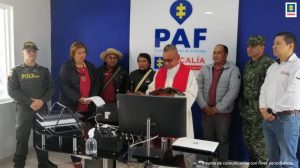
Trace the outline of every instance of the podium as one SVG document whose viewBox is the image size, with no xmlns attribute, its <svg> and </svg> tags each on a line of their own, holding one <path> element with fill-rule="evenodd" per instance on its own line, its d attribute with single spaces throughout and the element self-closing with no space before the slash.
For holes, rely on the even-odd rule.
<svg viewBox="0 0 300 168">
<path fill-rule="evenodd" d="M 42 150 L 44 150 L 46 145 L 46 141 L 47 137 L 56 137 L 60 148 L 62 148 L 63 140 L 63 139 L 68 138 L 72 138 L 73 150 L 75 152 L 77 152 L 77 139 L 82 136 L 81 130 L 83 123 L 78 119 L 84 116 L 74 112 L 69 108 L 58 102 L 55 102 L 51 107 L 49 111 L 44 112 L 36 113 L 36 122 L 38 126 L 34 133 L 40 135 L 41 137 L 41 144 Z M 59 110 L 54 110 L 55 107 L 58 107 Z"/>
<path fill-rule="evenodd" d="M 49 111 L 45 111 L 37 113 L 36 114 L 36 121 L 38 125 L 39 125 L 41 129 L 46 131 L 50 134 L 56 135 L 60 134 L 64 134 L 64 135 L 78 130 L 82 127 L 82 123 L 79 119 L 83 117 L 83 116 L 75 112 L 74 112 L 69 108 L 58 102 L 55 102 L 51 107 Z M 58 106 L 58 110 L 54 110 L 55 106 L 57 108 Z"/>
</svg>

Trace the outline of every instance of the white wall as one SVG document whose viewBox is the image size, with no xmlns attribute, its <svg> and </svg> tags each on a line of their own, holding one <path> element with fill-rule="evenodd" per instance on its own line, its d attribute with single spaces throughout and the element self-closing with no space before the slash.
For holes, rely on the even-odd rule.
<svg viewBox="0 0 300 168">
<path fill-rule="evenodd" d="M 50 70 L 51 64 L 51 31 L 50 0 L 0 0 L 0 2 L 7 5 L 11 5 L 13 7 L 14 23 L 14 42 L 15 64 L 16 65 L 23 63 L 23 58 L 21 54 L 22 46 L 25 41 L 34 41 L 39 49 L 38 54 L 38 64 L 48 67 Z M 0 160 L 7 157 L 12 155 L 15 151 L 16 140 L 15 139 L 15 108 L 12 102 L 0 104 Z"/>
</svg>

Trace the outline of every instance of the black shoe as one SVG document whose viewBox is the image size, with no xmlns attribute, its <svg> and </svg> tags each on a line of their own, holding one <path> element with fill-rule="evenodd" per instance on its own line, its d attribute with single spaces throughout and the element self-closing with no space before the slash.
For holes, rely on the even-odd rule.
<svg viewBox="0 0 300 168">
<path fill-rule="evenodd" d="M 56 165 L 50 161 L 48 160 L 45 164 L 37 166 L 39 167 L 37 168 L 57 168 L 57 165 Z"/>
<path fill-rule="evenodd" d="M 57 165 L 48 160 L 48 162 L 46 164 L 47 168 L 57 168 Z"/>
</svg>

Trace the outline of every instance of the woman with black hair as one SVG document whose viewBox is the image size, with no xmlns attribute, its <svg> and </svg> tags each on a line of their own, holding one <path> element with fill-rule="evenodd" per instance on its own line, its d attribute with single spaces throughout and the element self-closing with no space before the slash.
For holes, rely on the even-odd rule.
<svg viewBox="0 0 300 168">
<path fill-rule="evenodd" d="M 151 67 L 151 58 L 149 54 L 147 53 L 140 53 L 137 59 L 137 61 L 139 69 L 135 70 L 130 73 L 130 92 L 133 93 L 140 93 L 145 94 L 145 93 L 148 88 L 148 86 L 152 81 L 155 74 L 155 72 Z"/>
</svg>

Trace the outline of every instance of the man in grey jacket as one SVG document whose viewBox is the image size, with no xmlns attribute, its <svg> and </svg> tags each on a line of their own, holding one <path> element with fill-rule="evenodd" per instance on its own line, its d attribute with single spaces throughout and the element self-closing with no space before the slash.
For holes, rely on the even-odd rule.
<svg viewBox="0 0 300 168">
<path fill-rule="evenodd" d="M 215 46 L 213 53 L 213 59 L 214 63 L 205 66 L 201 69 L 199 74 L 197 78 L 198 88 L 198 95 L 197 102 L 202 110 L 202 119 L 203 137 L 205 140 L 216 141 L 220 143 L 218 150 L 218 159 L 223 162 L 228 160 L 229 146 L 228 138 L 229 129 L 231 118 L 230 114 L 234 107 L 234 101 L 239 93 L 240 83 L 240 73 L 238 68 L 234 64 L 227 61 L 228 49 L 224 44 L 219 44 Z"/>
</svg>

